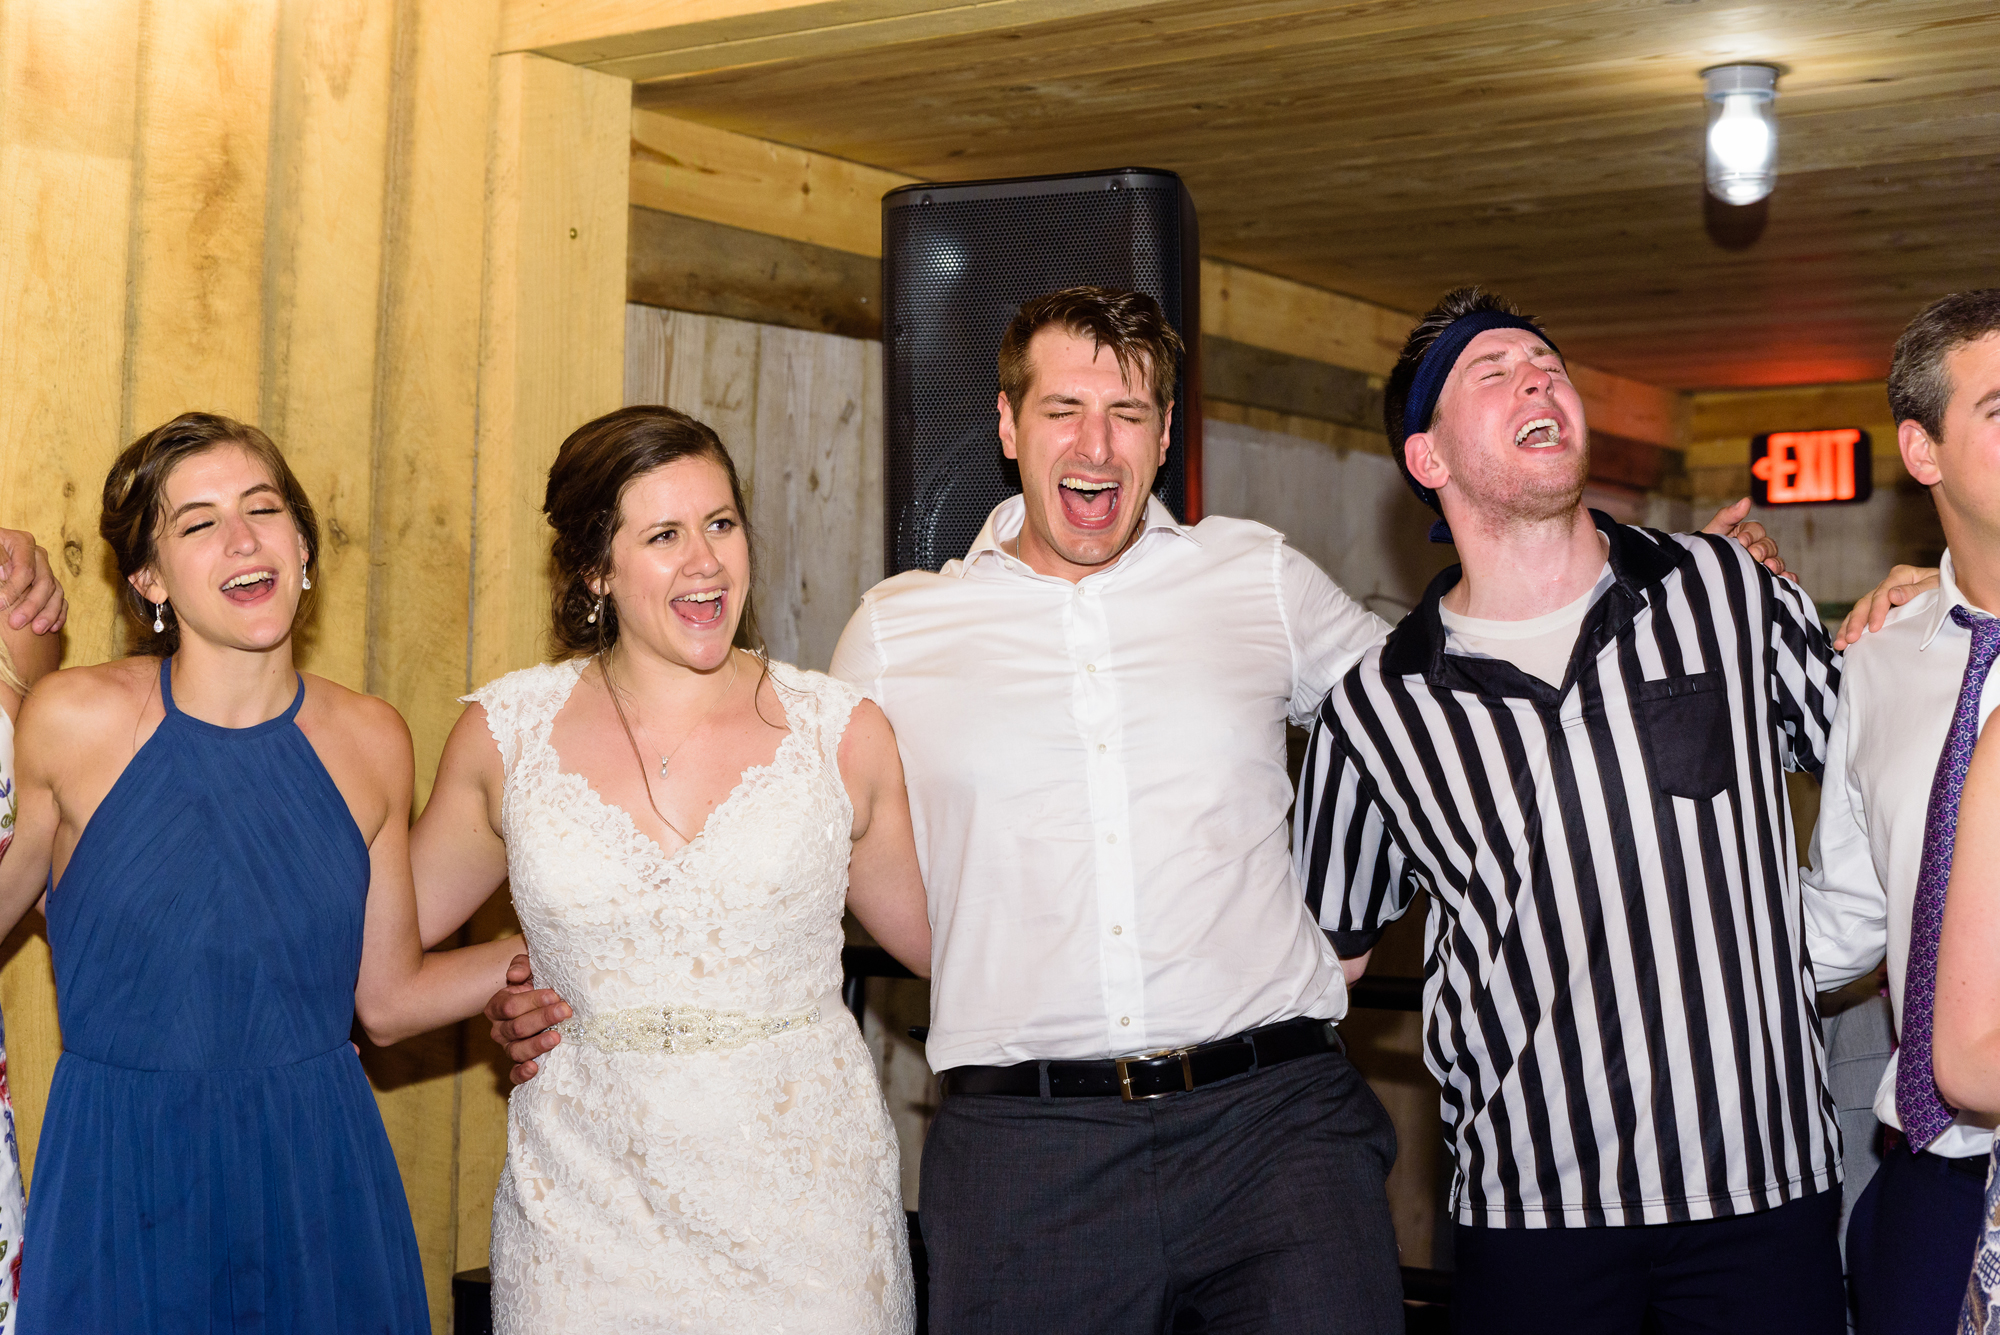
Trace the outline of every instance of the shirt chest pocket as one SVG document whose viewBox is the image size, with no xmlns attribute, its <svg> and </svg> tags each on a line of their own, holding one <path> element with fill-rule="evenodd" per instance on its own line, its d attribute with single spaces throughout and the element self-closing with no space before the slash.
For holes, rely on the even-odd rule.
<svg viewBox="0 0 2000 1335">
<path fill-rule="evenodd" d="M 1735 771 L 1735 750 L 1726 679 L 1720 669 L 1704 673 L 1669 677 L 1637 684 L 1632 693 L 1635 721 L 1645 747 L 1653 783 L 1658 790 L 1674 796 L 1704 801 L 1717 795 L 1728 785 Z"/>
</svg>

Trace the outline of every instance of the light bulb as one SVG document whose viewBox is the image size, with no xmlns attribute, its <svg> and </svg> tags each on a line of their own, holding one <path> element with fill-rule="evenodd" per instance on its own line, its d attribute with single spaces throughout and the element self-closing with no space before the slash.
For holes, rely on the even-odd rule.
<svg viewBox="0 0 2000 1335">
<path fill-rule="evenodd" d="M 1753 203 L 1769 195 L 1774 185 L 1777 141 L 1774 111 L 1776 68 L 1763 65 L 1720 66 L 1703 71 L 1710 112 L 1706 158 L 1706 180 L 1709 191 L 1725 203 L 1738 206 Z"/>
</svg>

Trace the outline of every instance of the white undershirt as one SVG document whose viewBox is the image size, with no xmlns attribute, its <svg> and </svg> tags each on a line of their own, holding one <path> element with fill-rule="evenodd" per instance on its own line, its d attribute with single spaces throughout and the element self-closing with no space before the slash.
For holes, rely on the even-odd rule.
<svg viewBox="0 0 2000 1335">
<path fill-rule="evenodd" d="M 1573 603 L 1541 616 L 1519 621 L 1479 619 L 1451 612 L 1440 603 L 1438 613 L 1447 635 L 1447 652 L 1466 657 L 1492 658 L 1507 661 L 1524 672 L 1559 688 L 1563 684 L 1583 620 L 1594 603 L 1610 586 L 1614 579 L 1608 561 L 1593 587 Z"/>
</svg>

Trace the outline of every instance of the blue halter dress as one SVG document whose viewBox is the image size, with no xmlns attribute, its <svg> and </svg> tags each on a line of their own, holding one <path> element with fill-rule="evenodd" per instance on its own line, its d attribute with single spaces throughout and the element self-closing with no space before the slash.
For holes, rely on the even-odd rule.
<svg viewBox="0 0 2000 1335">
<path fill-rule="evenodd" d="M 289 1335 L 428 1332 L 428 1311 L 408 1204 L 370 1086 L 349 1043 L 370 873 L 369 852 L 335 784 L 295 722 L 305 687 L 283 715 L 235 730 L 195 720 L 174 707 L 168 662 L 161 665 L 162 723 L 123 772 L 86 827 L 47 908 L 63 1042 L 33 1174 L 20 1312 L 22 1335 L 79 1335 L 83 1332 L 285 1332 Z"/>
</svg>

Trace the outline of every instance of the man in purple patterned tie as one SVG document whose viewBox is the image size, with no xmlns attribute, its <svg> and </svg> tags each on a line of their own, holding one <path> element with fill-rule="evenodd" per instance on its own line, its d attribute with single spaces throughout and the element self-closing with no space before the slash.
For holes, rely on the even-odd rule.
<svg viewBox="0 0 2000 1335">
<path fill-rule="evenodd" d="M 1897 343 L 1887 388 L 1903 459 L 1911 475 L 1931 491 L 1948 543 L 1937 588 L 1916 596 L 1849 651 L 1831 735 L 1811 869 L 1804 877 L 1807 938 L 1819 987 L 1830 988 L 1864 975 L 1886 958 L 1900 1046 L 1878 1088 L 1876 1114 L 1902 1134 L 1854 1207 L 1846 1242 L 1858 1335 L 1950 1331 L 1958 1315 L 1978 1233 L 1993 1121 L 1950 1108 L 1934 1083 L 1930 1040 L 1938 939 L 1965 767 L 1980 726 L 2000 699 L 1989 675 L 2000 645 L 2000 472 L 2000 288 L 1957 293 L 1932 303 L 1911 322 Z"/>
</svg>

